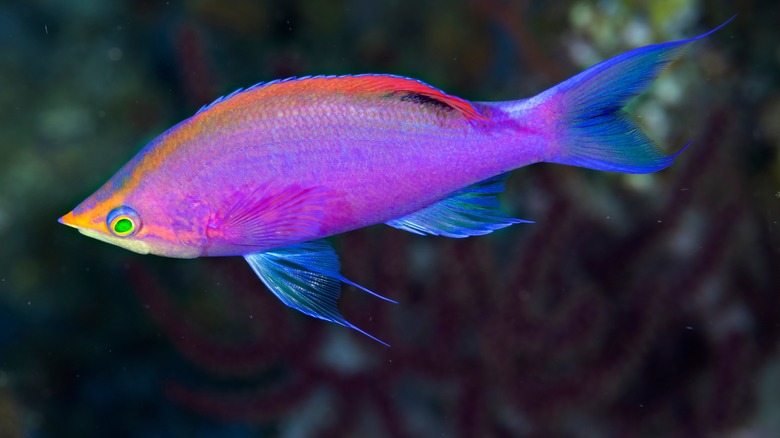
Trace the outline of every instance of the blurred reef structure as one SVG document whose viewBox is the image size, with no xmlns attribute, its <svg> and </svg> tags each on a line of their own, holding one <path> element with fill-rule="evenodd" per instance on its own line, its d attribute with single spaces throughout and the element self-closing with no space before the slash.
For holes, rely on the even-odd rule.
<svg viewBox="0 0 780 438">
<path fill-rule="evenodd" d="M 0 437 L 84 436 L 355 436 L 780 436 L 780 158 L 780 4 L 766 0 L 741 4 L 717 1 L 501 1 L 368 2 L 348 0 L 62 2 L 0 2 L 0 307 Z M 380 225 L 334 238 L 346 276 L 400 302 L 395 306 L 347 288 L 340 305 L 349 320 L 393 345 L 389 349 L 345 328 L 303 316 L 274 299 L 241 258 L 181 260 L 145 257 L 78 235 L 55 220 L 98 187 L 149 140 L 222 94 L 263 81 L 295 75 L 381 72 L 412 76 L 469 100 L 511 100 L 534 95 L 594 63 L 637 46 L 693 36 L 716 26 L 736 13 L 738 19 L 694 47 L 629 108 L 649 133 L 671 151 L 695 141 L 670 169 L 653 175 L 621 175 L 543 164 L 515 171 L 501 200 L 512 215 L 537 222 L 470 239 L 423 238 Z"/>
</svg>

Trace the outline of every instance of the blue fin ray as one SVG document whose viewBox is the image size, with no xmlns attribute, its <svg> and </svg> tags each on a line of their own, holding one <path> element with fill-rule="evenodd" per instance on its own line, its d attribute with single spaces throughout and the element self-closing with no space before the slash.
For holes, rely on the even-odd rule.
<svg viewBox="0 0 780 438">
<path fill-rule="evenodd" d="M 455 192 L 448 197 L 418 211 L 400 218 L 395 219 L 385 222 L 390 226 L 420 235 L 440 235 L 448 237 L 460 238 L 487 234 L 493 231 L 517 223 L 529 223 L 533 222 L 508 217 L 501 211 L 497 195 L 504 191 L 506 173 L 477 183 Z"/>
<path fill-rule="evenodd" d="M 340 265 L 337 255 L 328 241 L 316 240 L 292 245 L 267 251 L 244 255 L 253 270 L 274 295 L 286 305 L 314 317 L 339 324 L 357 331 L 387 346 L 388 344 L 350 323 L 339 313 L 338 306 L 342 282 L 356 287 L 386 301 L 396 302 L 369 290 L 345 278 L 339 273 Z"/>
</svg>

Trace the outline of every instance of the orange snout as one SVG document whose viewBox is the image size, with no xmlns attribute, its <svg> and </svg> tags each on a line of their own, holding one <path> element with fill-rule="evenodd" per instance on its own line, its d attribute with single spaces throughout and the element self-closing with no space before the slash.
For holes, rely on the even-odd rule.
<svg viewBox="0 0 780 438">
<path fill-rule="evenodd" d="M 84 215 L 78 217 L 74 215 L 72 211 L 57 219 L 59 223 L 75 228 L 92 228 L 90 222 L 86 216 Z"/>
</svg>

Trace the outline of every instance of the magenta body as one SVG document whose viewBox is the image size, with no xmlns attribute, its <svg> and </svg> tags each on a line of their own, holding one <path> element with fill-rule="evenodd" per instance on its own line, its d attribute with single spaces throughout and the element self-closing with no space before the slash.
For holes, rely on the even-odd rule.
<svg viewBox="0 0 780 438">
<path fill-rule="evenodd" d="M 449 107 L 376 96 L 335 92 L 325 89 L 314 93 L 278 95 L 255 99 L 244 105 L 234 104 L 235 98 L 219 103 L 172 128 L 155 140 L 113 178 L 144 170 L 147 155 L 156 153 L 161 157 L 159 166 L 149 171 L 127 199 L 129 205 L 151 205 L 170 216 L 174 230 L 183 244 L 200 248 L 200 255 L 215 256 L 242 255 L 328 236 L 402 217 L 429 205 L 459 189 L 504 172 L 549 158 L 554 140 L 544 137 L 538 117 L 531 125 L 522 114 L 535 106 L 528 101 L 474 104 L 486 120 L 474 120 Z M 260 185 L 269 191 L 317 189 L 319 194 L 313 201 L 321 212 L 317 226 L 266 241 L 227 241 L 220 236 L 219 225 L 231 208 Z"/>
</svg>

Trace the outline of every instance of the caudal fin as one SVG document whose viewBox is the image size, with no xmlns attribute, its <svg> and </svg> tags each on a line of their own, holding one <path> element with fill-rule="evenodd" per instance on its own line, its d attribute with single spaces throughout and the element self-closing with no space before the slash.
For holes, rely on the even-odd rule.
<svg viewBox="0 0 780 438">
<path fill-rule="evenodd" d="M 690 44 L 713 33 L 730 22 L 732 18 L 711 31 L 690 39 L 647 46 L 633 50 L 600 63 L 569 79 L 544 93 L 548 99 L 543 105 L 554 105 L 553 113 L 560 118 L 557 136 L 559 149 L 550 161 L 558 163 L 600 170 L 630 173 L 651 173 L 668 167 L 682 150 L 672 155 L 665 155 L 654 142 L 644 134 L 622 109 L 630 100 L 645 90 L 664 68 L 680 56 Z"/>
</svg>

